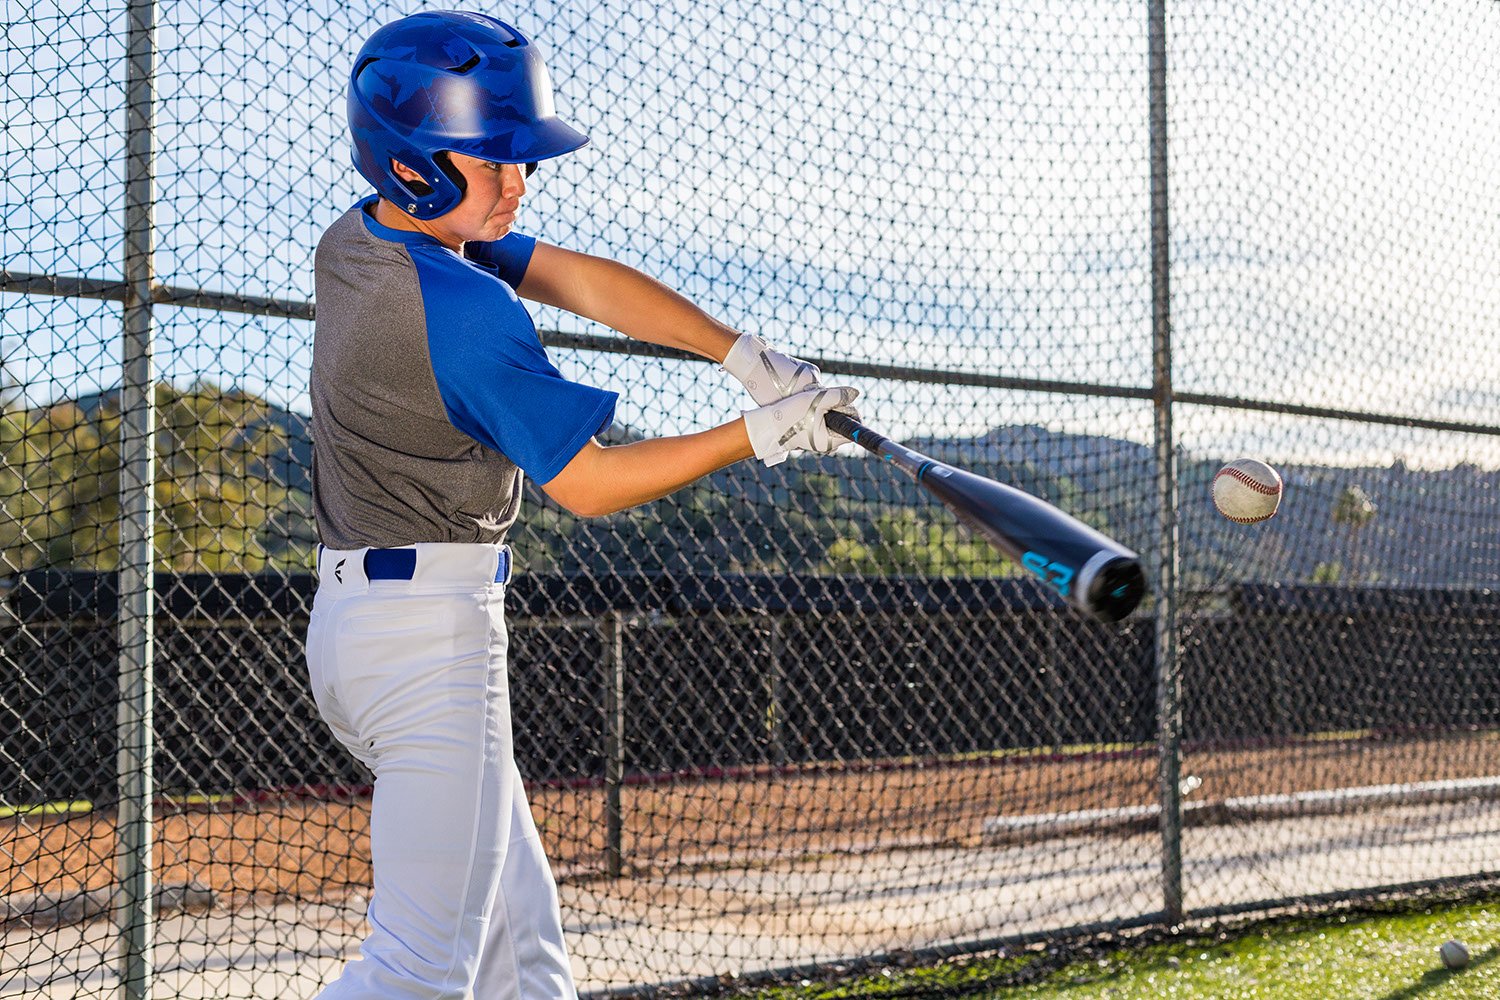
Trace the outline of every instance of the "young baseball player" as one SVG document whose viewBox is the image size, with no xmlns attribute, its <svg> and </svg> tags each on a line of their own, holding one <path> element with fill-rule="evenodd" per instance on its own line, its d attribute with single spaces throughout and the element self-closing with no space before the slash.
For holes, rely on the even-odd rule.
<svg viewBox="0 0 1500 1000">
<path fill-rule="evenodd" d="M 797 450 L 828 453 L 845 441 L 826 430 L 823 417 L 832 408 L 848 409 L 856 390 L 818 384 L 819 370 L 725 327 L 667 288 L 621 264 L 569 251 L 510 230 L 536 163 L 577 150 L 587 138 L 555 116 L 547 73 L 536 46 L 519 31 L 486 15 L 426 11 L 378 29 L 356 56 L 347 93 L 355 166 L 376 191 L 331 225 L 316 250 L 317 321 L 311 382 L 319 583 L 307 640 L 311 685 L 321 714 L 340 741 L 375 774 L 370 835 L 375 880 L 362 952 L 322 994 L 326 998 L 540 1000 L 575 996 L 554 887 L 513 759 L 502 602 L 511 567 L 505 536 L 518 515 L 524 474 L 571 512 L 594 517 L 652 500 L 751 454 L 770 464 Z M 602 448 L 593 438 L 612 423 L 616 393 L 564 379 L 548 359 L 521 298 L 559 306 L 639 339 L 687 350 L 717 361 L 746 386 L 759 408 L 702 433 Z"/>
</svg>

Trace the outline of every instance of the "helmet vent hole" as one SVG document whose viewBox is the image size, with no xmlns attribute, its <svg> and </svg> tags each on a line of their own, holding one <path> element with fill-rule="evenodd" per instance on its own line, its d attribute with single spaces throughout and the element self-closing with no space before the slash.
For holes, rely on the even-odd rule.
<svg viewBox="0 0 1500 1000">
<path fill-rule="evenodd" d="M 502 44 L 507 47 L 520 47 L 525 43 L 523 38 L 512 28 L 508 25 L 493 18 L 487 18 L 495 28 L 501 29 L 499 33 L 503 35 L 503 39 Z"/>
<path fill-rule="evenodd" d="M 365 69 L 378 60 L 376 57 L 369 57 L 359 63 L 353 74 L 353 79 L 358 79 Z"/>
<path fill-rule="evenodd" d="M 480 55 L 476 52 L 468 60 L 461 64 L 452 68 L 452 72 L 462 75 L 467 73 L 478 65 L 480 61 Z"/>
</svg>

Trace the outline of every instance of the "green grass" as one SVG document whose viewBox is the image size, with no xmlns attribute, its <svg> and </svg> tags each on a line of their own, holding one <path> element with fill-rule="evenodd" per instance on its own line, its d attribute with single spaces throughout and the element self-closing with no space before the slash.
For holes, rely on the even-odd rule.
<svg viewBox="0 0 1500 1000">
<path fill-rule="evenodd" d="M 810 983 L 744 994 L 766 1000 L 838 1000 L 842 998 L 935 996 L 1013 1000 L 1417 1000 L 1490 1000 L 1500 997 L 1500 899 L 1379 913 L 1348 913 L 1321 918 L 1259 923 L 1248 927 L 1060 957 L 1052 952 L 1035 951 L 994 959 L 948 963 L 928 969 L 889 969 L 844 982 Z M 1437 954 L 1441 943 L 1455 938 L 1466 943 L 1473 959 L 1465 970 L 1446 970 Z"/>
<path fill-rule="evenodd" d="M 51 802 L 16 805 L 0 803 L 0 820 L 82 815 L 92 812 L 95 807 L 93 802 L 86 800 L 60 800 Z M 165 794 L 157 796 L 156 802 L 168 807 L 187 807 L 233 803 L 238 797 L 234 794 L 187 793 L 170 795 Z"/>
<path fill-rule="evenodd" d="M 55 802 L 21 805 L 0 804 L 0 819 L 59 816 L 60 815 L 77 815 L 91 812 L 94 807 L 92 802 L 85 800 L 64 800 Z"/>
</svg>

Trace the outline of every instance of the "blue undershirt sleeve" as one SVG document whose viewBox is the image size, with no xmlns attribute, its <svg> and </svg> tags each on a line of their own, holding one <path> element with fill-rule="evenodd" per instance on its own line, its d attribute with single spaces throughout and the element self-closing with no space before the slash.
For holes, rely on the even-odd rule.
<svg viewBox="0 0 1500 1000">
<path fill-rule="evenodd" d="M 518 289 L 529 265 L 537 240 L 532 237 L 512 232 L 497 241 L 485 242 L 469 242 L 464 244 L 464 256 L 502 280 L 513 289 Z"/>
<path fill-rule="evenodd" d="M 450 423 L 475 440 L 505 455 L 540 485 L 549 482 L 589 440 L 612 424 L 618 394 L 566 380 L 548 358 L 527 311 L 510 289 L 442 249 L 413 252 L 421 286 L 432 367 Z"/>
</svg>

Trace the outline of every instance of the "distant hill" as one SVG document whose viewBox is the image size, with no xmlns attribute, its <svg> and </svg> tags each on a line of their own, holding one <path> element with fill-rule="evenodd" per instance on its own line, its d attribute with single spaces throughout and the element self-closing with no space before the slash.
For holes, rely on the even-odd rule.
<svg viewBox="0 0 1500 1000">
<path fill-rule="evenodd" d="M 1182 457 L 1179 468 L 1179 543 L 1184 577 L 1191 585 L 1214 585 L 1236 580 L 1353 582 L 1424 586 L 1500 586 L 1500 471 L 1469 466 L 1417 471 L 1406 466 L 1341 468 L 1290 464 L 1280 469 L 1288 488 L 1279 516 L 1259 526 L 1238 526 L 1218 516 L 1209 502 L 1209 482 L 1226 457 Z M 753 564 L 815 570 L 836 538 L 876 539 L 878 522 L 908 510 L 935 524 L 948 524 L 948 515 L 908 478 L 858 452 L 833 456 L 800 456 L 771 469 L 750 461 L 715 473 L 688 490 L 634 512 L 586 524 L 562 514 L 532 483 L 516 541 L 584 561 L 599 572 L 618 559 L 629 565 L 726 570 Z M 1094 524 L 1151 558 L 1157 547 L 1155 459 L 1151 446 L 1116 438 L 1054 431 L 1037 425 L 1007 425 L 970 437 L 928 437 L 906 441 L 914 449 L 1029 491 Z M 311 431 L 309 417 L 269 405 L 264 419 L 282 432 L 287 446 L 268 461 L 270 475 L 297 492 L 310 493 Z M 1341 494 L 1352 487 L 1362 489 L 1376 509 L 1363 527 L 1335 522 L 1334 510 Z M 602 437 L 607 445 L 637 441 L 646 435 L 618 424 Z M 87 413 L 118 396 L 111 391 L 76 401 Z M 567 532 L 571 540 L 547 539 L 554 532 Z"/>
<path fill-rule="evenodd" d="M 294 490 L 311 494 L 311 477 L 312 443 L 310 418 L 266 401 L 267 415 L 264 422 L 283 433 L 288 446 L 270 460 L 267 471 L 282 484 Z M 120 390 L 115 388 L 81 397 L 73 401 L 90 418 L 96 415 L 101 406 L 110 405 L 118 407 Z M 251 431 L 258 429 L 255 424 L 245 429 Z"/>
<path fill-rule="evenodd" d="M 1149 446 L 1122 439 L 1055 431 L 1036 425 L 1010 425 L 992 428 L 982 435 L 970 438 L 925 438 L 906 442 L 909 446 L 941 460 L 997 478 L 1003 478 L 1006 471 L 1040 467 L 1053 474 L 1070 478 L 1085 492 L 1098 492 L 1122 481 L 1143 481 L 1154 476 L 1154 450 Z"/>
</svg>

